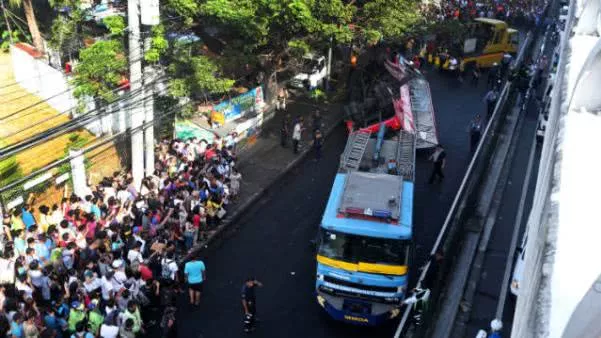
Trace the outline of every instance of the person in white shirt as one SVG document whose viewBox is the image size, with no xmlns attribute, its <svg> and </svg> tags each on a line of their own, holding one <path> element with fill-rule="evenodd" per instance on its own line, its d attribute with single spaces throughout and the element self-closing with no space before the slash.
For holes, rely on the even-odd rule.
<svg viewBox="0 0 601 338">
<path fill-rule="evenodd" d="M 119 317 L 117 313 L 108 312 L 104 322 L 100 328 L 100 337 L 107 338 L 114 338 L 118 337 L 119 331 L 118 321 L 118 317 Z"/>
<path fill-rule="evenodd" d="M 137 241 L 134 247 L 128 251 L 127 257 L 131 265 L 137 265 L 142 264 L 144 260 L 140 251 L 142 246 L 141 242 Z"/>
<path fill-rule="evenodd" d="M 101 289 L 102 297 L 104 301 L 108 301 L 112 298 L 114 293 L 113 290 L 113 285 L 111 281 L 111 280 L 114 275 L 114 271 L 109 271 L 106 276 L 103 276 L 100 280 Z"/>
<path fill-rule="evenodd" d="M 101 288 L 101 282 L 95 275 L 92 271 L 89 270 L 85 271 L 84 276 L 85 280 L 83 284 L 85 290 L 87 294 L 90 294 L 97 290 Z"/>
<path fill-rule="evenodd" d="M 112 265 L 115 270 L 113 277 L 111 279 L 112 285 L 113 283 L 113 288 L 114 292 L 117 292 L 124 288 L 124 283 L 127 279 L 127 277 L 124 271 L 124 267 L 123 266 L 124 264 L 122 260 L 118 259 L 114 261 Z"/>
<path fill-rule="evenodd" d="M 303 118 L 299 117 L 294 125 L 293 130 L 292 136 L 293 146 L 293 151 L 296 155 L 298 153 L 299 143 L 300 143 L 303 129 L 302 123 L 303 125 Z"/>
</svg>

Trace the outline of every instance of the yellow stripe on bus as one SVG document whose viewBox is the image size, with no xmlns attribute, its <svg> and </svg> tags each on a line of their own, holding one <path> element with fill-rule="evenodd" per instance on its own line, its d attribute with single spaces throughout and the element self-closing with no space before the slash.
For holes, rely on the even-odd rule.
<svg viewBox="0 0 601 338">
<path fill-rule="evenodd" d="M 370 273 L 374 273 L 392 275 L 405 275 L 407 272 L 407 265 L 391 265 L 377 264 L 358 262 L 360 263 L 351 263 L 333 259 L 323 256 L 317 254 L 317 261 L 322 264 L 332 267 L 341 269 L 349 271 L 354 271 Z"/>
</svg>

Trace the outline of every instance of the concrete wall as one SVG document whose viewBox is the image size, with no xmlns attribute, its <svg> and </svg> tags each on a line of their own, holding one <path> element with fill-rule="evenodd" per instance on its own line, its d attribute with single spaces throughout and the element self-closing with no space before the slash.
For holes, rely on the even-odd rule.
<svg viewBox="0 0 601 338">
<path fill-rule="evenodd" d="M 597 174 L 601 168 L 601 162 L 589 154 L 601 141 L 601 119 L 598 114 L 592 113 L 601 109 L 598 92 L 601 79 L 599 71 L 601 58 L 599 32 L 601 23 L 599 19 L 601 0 L 575 1 L 571 3 L 565 32 L 560 43 L 560 61 L 554 87 L 532 209 L 528 221 L 528 241 L 525 258 L 524 273 L 516 306 L 511 337 L 575 337 L 598 336 L 595 332 L 601 328 L 600 323 L 584 319 L 585 315 L 577 315 L 579 310 L 589 314 L 592 309 L 582 309 L 582 303 L 586 305 L 590 287 L 597 281 L 601 268 L 598 260 L 601 250 L 597 240 L 601 237 L 597 212 L 599 199 L 590 193 L 601 189 L 601 179 Z"/>
<path fill-rule="evenodd" d="M 18 46 L 11 46 L 10 50 L 12 59 L 13 69 L 15 80 L 24 88 L 41 99 L 46 100 L 49 105 L 60 112 L 64 112 L 75 107 L 77 103 L 68 84 L 68 79 L 62 72 L 49 66 L 44 58 L 37 59 Z"/>
<path fill-rule="evenodd" d="M 83 126 L 95 136 L 109 135 L 124 131 L 129 127 L 129 121 L 123 102 L 116 103 L 106 107 L 103 114 L 97 109 L 94 101 L 90 99 L 80 113 L 77 109 L 78 102 L 73 95 L 73 90 L 69 83 L 70 78 L 61 71 L 49 66 L 45 58 L 36 58 L 27 51 L 27 45 L 15 45 L 10 48 L 15 79 L 21 86 L 32 94 L 37 96 L 42 100 L 46 100 L 49 105 L 61 113 L 68 112 L 72 118 L 77 118 L 87 114 L 94 115 L 99 114 L 98 118 L 89 118 Z M 123 95 L 122 91 L 119 95 Z"/>
</svg>

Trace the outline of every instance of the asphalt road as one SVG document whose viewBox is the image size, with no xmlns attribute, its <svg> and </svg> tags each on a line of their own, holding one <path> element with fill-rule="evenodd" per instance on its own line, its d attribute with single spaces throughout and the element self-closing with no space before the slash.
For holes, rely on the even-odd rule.
<svg viewBox="0 0 601 338">
<path fill-rule="evenodd" d="M 184 298 L 180 299 L 178 323 L 180 337 L 243 337 L 240 292 L 244 277 L 254 276 L 265 284 L 257 293 L 258 316 L 262 321 L 253 337 L 391 337 L 396 327 L 395 323 L 379 328 L 360 328 L 331 321 L 316 303 L 314 296 L 315 253 L 310 243 L 315 236 L 346 138 L 346 131 L 341 126 L 326 140 L 323 159 L 318 162 L 308 159 L 289 174 L 231 229 L 220 240 L 205 251 L 202 257 L 207 267 L 207 279 L 201 306 L 197 309 L 188 308 Z M 477 89 L 467 83 L 460 85 L 457 79 L 430 72 L 429 77 L 437 117 L 439 137 L 447 152 L 446 178 L 442 184 L 427 185 L 430 169 L 426 154 L 418 154 L 414 210 L 414 229 L 416 248 L 416 262 L 410 272 L 414 276 L 429 252 L 461 181 L 469 160 L 469 151 L 467 127 L 473 115 L 486 109 L 481 100 L 485 93 L 484 80 Z"/>
</svg>

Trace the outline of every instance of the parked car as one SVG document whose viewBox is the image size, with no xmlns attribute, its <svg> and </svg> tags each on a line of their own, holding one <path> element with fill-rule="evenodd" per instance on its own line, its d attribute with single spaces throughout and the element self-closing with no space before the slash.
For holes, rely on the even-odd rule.
<svg viewBox="0 0 601 338">
<path fill-rule="evenodd" d="M 523 276 L 524 265 L 525 259 L 525 250 L 527 242 L 527 229 L 526 229 L 521 245 L 518 247 L 516 252 L 518 255 L 515 262 L 513 274 L 512 279 L 510 286 L 510 290 L 513 295 L 518 296 L 519 294 L 519 289 Z"/>
</svg>

